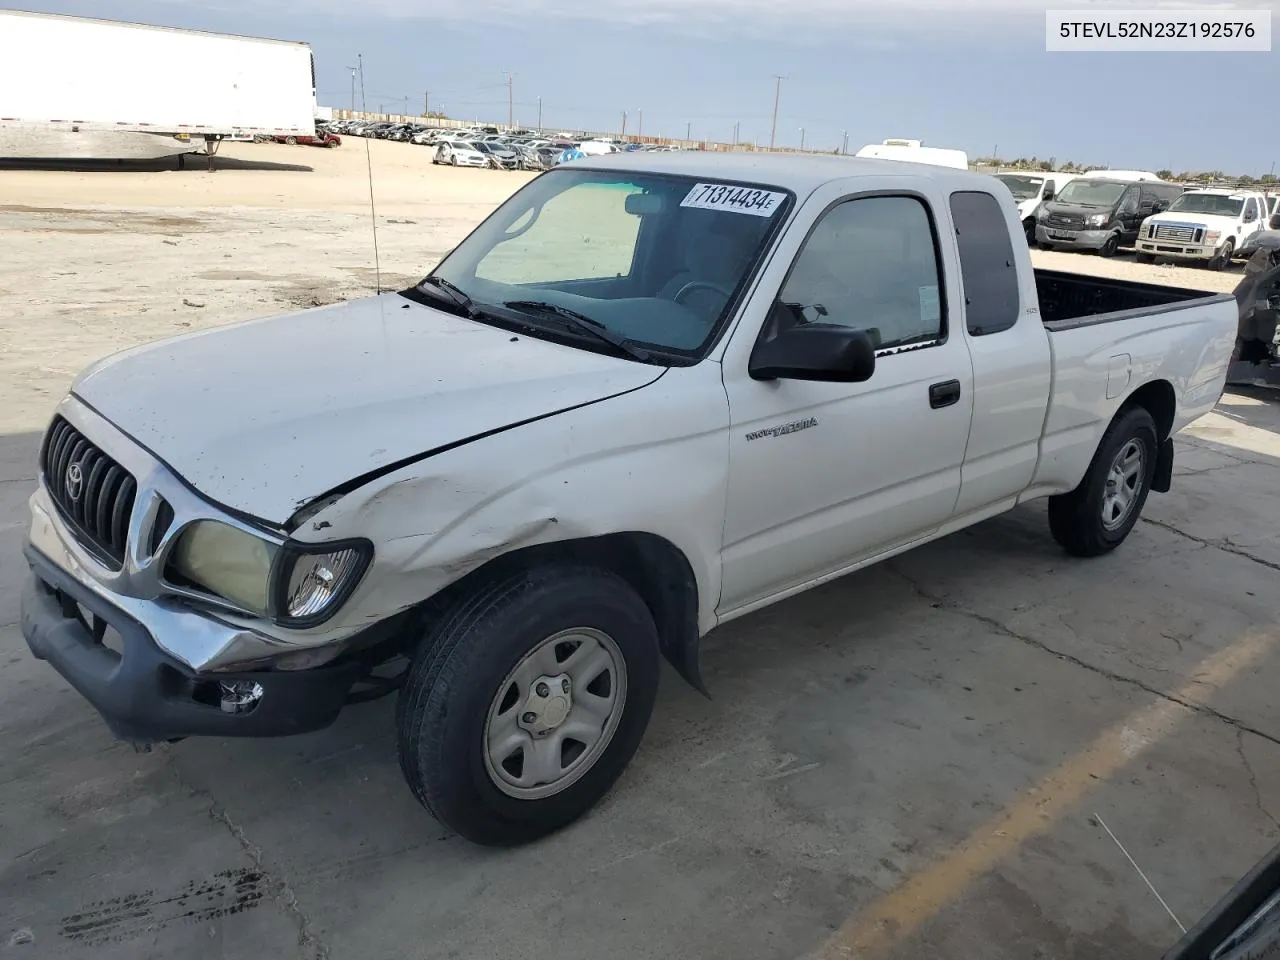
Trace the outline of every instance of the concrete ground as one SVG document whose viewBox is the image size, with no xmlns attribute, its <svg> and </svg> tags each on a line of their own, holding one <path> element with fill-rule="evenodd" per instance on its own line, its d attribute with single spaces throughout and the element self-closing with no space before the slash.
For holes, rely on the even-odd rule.
<svg viewBox="0 0 1280 960">
<path fill-rule="evenodd" d="M 52 960 L 336 960 L 640 958 L 761 960 L 842 957 L 1122 960 L 1158 957 L 1180 934 L 1107 831 L 1121 842 L 1186 927 L 1280 839 L 1280 720 L 1274 707 L 1280 542 L 1280 404 L 1262 391 L 1236 391 L 1180 437 L 1174 491 L 1150 498 L 1143 521 L 1119 552 L 1090 562 L 1066 558 L 1049 539 L 1042 504 L 1008 515 L 728 625 L 708 638 L 705 665 L 714 700 L 706 701 L 667 673 L 651 729 L 634 763 L 605 802 L 566 832 L 521 850 L 487 851 L 449 836 L 412 800 L 394 761 L 391 701 L 352 708 L 327 732 L 259 743 L 193 739 L 140 755 L 112 739 L 95 713 L 49 668 L 31 658 L 17 628 L 26 500 L 42 421 L 80 359 L 79 328 L 97 345 L 161 335 L 164 329 L 129 327 L 110 288 L 74 287 L 89 265 L 108 259 L 130 297 L 155 267 L 139 251 L 162 240 L 106 231 L 60 251 L 77 312 L 68 320 L 49 266 L 32 245 L 51 236 L 44 228 L 10 233 L 23 278 L 0 274 L 0 313 L 10 336 L 17 316 L 30 317 L 19 360 L 21 394 L 0 416 L 0 958 Z M 226 279 L 202 253 L 200 228 L 178 233 L 196 290 L 181 294 L 216 311 Z M 321 211 L 313 225 L 338 271 L 351 251 Z M 300 214 L 287 214 L 288 270 L 306 275 Z M 58 225 L 59 213 L 10 211 L 11 217 Z M 177 280 L 166 277 L 155 297 L 178 298 Z M 239 268 L 273 275 L 241 249 Z M 254 214 L 237 208 L 230 223 L 249 224 Z"/>
</svg>

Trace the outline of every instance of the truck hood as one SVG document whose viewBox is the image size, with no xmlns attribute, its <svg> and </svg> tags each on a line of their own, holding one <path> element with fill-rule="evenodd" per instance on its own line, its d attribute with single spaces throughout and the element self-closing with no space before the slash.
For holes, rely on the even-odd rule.
<svg viewBox="0 0 1280 960">
<path fill-rule="evenodd" d="M 281 525 L 302 505 L 341 484 L 441 448 L 645 386 L 662 375 L 662 368 L 512 333 L 414 303 L 396 293 L 203 331 L 124 351 L 84 371 L 71 392 L 149 450 L 204 495 L 220 505 Z"/>
<path fill-rule="evenodd" d="M 1146 222 L 1150 224 L 1170 224 L 1203 227 L 1209 230 L 1216 230 L 1226 233 L 1234 233 L 1239 223 L 1238 218 L 1189 212 L 1183 213 L 1174 211 L 1155 214 L 1148 218 Z"/>
</svg>

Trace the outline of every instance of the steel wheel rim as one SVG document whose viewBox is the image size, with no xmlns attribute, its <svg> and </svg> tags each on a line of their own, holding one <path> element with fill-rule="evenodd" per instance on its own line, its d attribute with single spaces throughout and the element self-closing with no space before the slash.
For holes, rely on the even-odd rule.
<svg viewBox="0 0 1280 960">
<path fill-rule="evenodd" d="M 504 794 L 520 800 L 538 800 L 556 795 L 573 785 L 593 767 L 614 738 L 625 707 L 627 684 L 626 661 L 613 638 L 596 628 L 578 627 L 559 632 L 541 641 L 518 661 L 498 687 L 486 716 L 481 745 L 490 781 Z"/>
<path fill-rule="evenodd" d="M 1132 514 L 1140 494 L 1145 476 L 1145 449 L 1138 439 L 1129 439 L 1116 455 L 1108 472 L 1104 488 L 1101 512 L 1102 524 L 1106 530 L 1113 531 L 1123 526 Z"/>
</svg>

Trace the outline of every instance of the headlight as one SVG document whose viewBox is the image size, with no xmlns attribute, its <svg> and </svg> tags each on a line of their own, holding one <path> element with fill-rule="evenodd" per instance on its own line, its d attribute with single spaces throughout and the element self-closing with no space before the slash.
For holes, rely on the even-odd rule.
<svg viewBox="0 0 1280 960">
<path fill-rule="evenodd" d="M 345 602 L 365 571 L 372 556 L 372 545 L 362 539 L 342 542 L 308 545 L 289 543 L 282 549 L 271 572 L 271 604 L 275 621 L 283 626 L 294 627 L 313 626 L 326 620 Z"/>
<path fill-rule="evenodd" d="M 1216 245 L 1221 236 L 1221 231 L 1208 231 L 1205 235 L 1205 242 L 1208 244 L 1212 244 Z"/>
<path fill-rule="evenodd" d="M 1046 221 L 1049 216 L 1049 212 L 1047 208 L 1041 207 L 1036 214 L 1037 221 L 1042 222 Z"/>
<path fill-rule="evenodd" d="M 278 549 L 276 545 L 251 534 L 217 521 L 197 521 L 181 533 L 168 564 L 170 569 L 179 575 L 180 579 L 257 614 L 266 615 L 269 608 L 269 586 L 272 568 Z"/>
<path fill-rule="evenodd" d="M 1104 226 L 1107 222 L 1107 215 L 1093 215 L 1087 218 L 1087 223 L 1089 226 L 1100 227 Z"/>
</svg>

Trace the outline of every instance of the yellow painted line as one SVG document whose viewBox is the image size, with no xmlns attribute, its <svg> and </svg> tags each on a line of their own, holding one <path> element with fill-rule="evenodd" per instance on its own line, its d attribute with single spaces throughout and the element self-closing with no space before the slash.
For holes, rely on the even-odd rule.
<svg viewBox="0 0 1280 960">
<path fill-rule="evenodd" d="M 1100 782 L 1112 776 L 1153 743 L 1167 735 L 1178 721 L 1191 713 L 1187 708 L 1162 698 L 1109 729 L 1030 788 L 941 859 L 917 873 L 861 913 L 851 917 L 813 956 L 819 960 L 866 960 L 883 955 L 957 898 L 967 886 L 1028 840 L 1050 828 Z M 1201 663 L 1188 683 L 1173 693 L 1176 698 L 1196 703 L 1208 689 L 1222 687 L 1254 662 L 1274 644 L 1275 632 L 1256 630 Z"/>
</svg>

